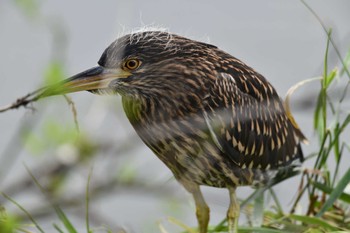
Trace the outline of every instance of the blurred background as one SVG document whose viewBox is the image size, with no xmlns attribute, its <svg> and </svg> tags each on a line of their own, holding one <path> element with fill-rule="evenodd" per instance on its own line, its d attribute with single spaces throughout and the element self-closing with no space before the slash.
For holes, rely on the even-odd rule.
<svg viewBox="0 0 350 233">
<path fill-rule="evenodd" d="M 114 0 L 96 1 L 73 0 L 68 1 L 14 0 L 0 0 L 0 107 L 9 103 L 49 82 L 70 76 L 95 65 L 105 48 L 120 35 L 146 26 L 166 28 L 170 31 L 194 39 L 214 44 L 245 62 L 264 75 L 275 87 L 283 98 L 291 86 L 302 80 L 322 75 L 327 36 L 317 20 L 300 1 L 252 0 L 206 1 L 202 0 L 160 1 L 118 1 Z M 171 216 L 190 226 L 196 226 L 195 210 L 192 198 L 174 179 L 169 171 L 138 138 L 124 115 L 119 96 L 96 96 L 87 92 L 69 95 L 76 105 L 78 127 L 75 123 L 72 107 L 64 97 L 51 97 L 24 108 L 0 114 L 0 190 L 25 207 L 47 232 L 56 232 L 51 224 L 59 222 L 50 203 L 57 202 L 80 232 L 85 230 L 85 198 L 88 178 L 90 174 L 90 223 L 93 228 L 109 229 L 113 232 L 159 232 L 159 222 L 172 232 L 181 232 L 179 228 L 168 222 L 166 217 Z M 328 28 L 332 28 L 332 37 L 344 57 L 350 45 L 350 2 L 346 0 L 309 0 L 309 4 Z M 304 86 L 294 94 L 291 103 L 294 115 L 311 144 L 303 146 L 305 155 L 309 155 L 317 149 L 318 142 L 313 132 L 312 120 L 319 84 L 313 83 Z M 225 218 L 229 200 L 227 190 L 204 187 L 204 194 L 211 209 L 211 225 L 216 224 Z M 284 210 L 289 211 L 291 203 L 296 194 L 300 176 L 275 187 L 275 191 L 281 199 Z M 8 214 L 24 215 L 17 207 L 0 196 L 0 204 Z M 333 48 L 331 48 L 329 66 L 334 67 L 340 64 Z M 244 198 L 253 190 L 244 186 L 237 190 L 238 198 Z M 43 195 L 28 170 L 47 191 Z M 309 160 L 303 166 L 308 168 Z"/>
</svg>

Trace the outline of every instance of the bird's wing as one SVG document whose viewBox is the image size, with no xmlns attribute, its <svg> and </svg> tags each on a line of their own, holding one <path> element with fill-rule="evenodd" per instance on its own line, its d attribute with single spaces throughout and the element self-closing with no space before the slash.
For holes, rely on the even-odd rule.
<svg viewBox="0 0 350 233">
<path fill-rule="evenodd" d="M 288 165 L 294 160 L 298 158 L 302 160 L 303 155 L 299 143 L 300 139 L 296 130 L 286 114 L 282 103 L 273 87 L 260 75 L 254 72 L 247 75 L 239 74 L 241 75 L 236 77 L 227 73 L 219 73 L 211 91 L 208 96 L 204 114 L 209 131 L 214 142 L 226 158 L 242 168 L 259 168 L 263 170 Z"/>
</svg>

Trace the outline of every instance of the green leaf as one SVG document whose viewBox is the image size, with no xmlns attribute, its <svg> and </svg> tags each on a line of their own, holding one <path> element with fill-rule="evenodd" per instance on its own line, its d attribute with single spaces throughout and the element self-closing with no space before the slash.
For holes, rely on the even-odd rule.
<svg viewBox="0 0 350 233">
<path fill-rule="evenodd" d="M 341 195 L 348 184 L 349 184 L 350 180 L 350 167 L 340 180 L 336 186 L 333 190 L 329 197 L 322 207 L 321 209 L 316 216 L 319 217 L 323 215 L 333 204 Z"/>
</svg>

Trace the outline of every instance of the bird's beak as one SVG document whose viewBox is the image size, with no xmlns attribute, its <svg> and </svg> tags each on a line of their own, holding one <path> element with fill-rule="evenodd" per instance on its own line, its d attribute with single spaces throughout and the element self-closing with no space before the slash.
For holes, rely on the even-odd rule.
<svg viewBox="0 0 350 233">
<path fill-rule="evenodd" d="M 114 80 L 121 78 L 126 78 L 132 74 L 121 69 L 109 69 L 98 66 L 96 67 L 92 68 L 77 74 L 65 80 L 58 84 L 48 86 L 48 87 L 43 89 L 40 95 L 40 98 L 55 95 L 65 94 L 74 92 L 107 89 L 109 88 L 109 84 Z"/>
</svg>

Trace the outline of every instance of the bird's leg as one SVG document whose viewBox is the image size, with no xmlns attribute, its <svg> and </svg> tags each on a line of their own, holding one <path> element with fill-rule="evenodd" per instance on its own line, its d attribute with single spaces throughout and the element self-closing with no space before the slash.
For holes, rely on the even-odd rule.
<svg viewBox="0 0 350 233">
<path fill-rule="evenodd" d="M 195 201 L 196 209 L 196 214 L 199 227 L 199 233 L 207 233 L 207 231 L 209 220 L 209 214 L 210 210 L 208 206 L 205 201 L 200 189 L 199 185 L 194 184 L 188 185 L 188 184 L 183 186 L 193 195 Z"/>
<path fill-rule="evenodd" d="M 199 225 L 199 232 L 202 233 L 207 233 L 207 229 L 209 221 L 209 214 L 210 210 L 208 206 L 205 201 L 200 189 L 199 186 L 197 186 L 196 191 L 192 193 L 195 201 L 196 207 L 196 212 L 197 218 Z"/>
<path fill-rule="evenodd" d="M 229 208 L 227 213 L 228 231 L 230 233 L 237 233 L 238 231 L 238 223 L 240 210 L 240 206 L 236 198 L 235 188 L 229 188 L 230 202 Z"/>
</svg>

